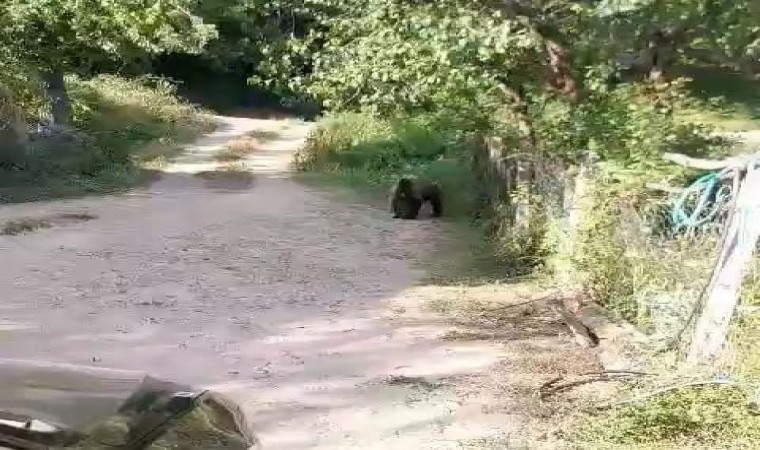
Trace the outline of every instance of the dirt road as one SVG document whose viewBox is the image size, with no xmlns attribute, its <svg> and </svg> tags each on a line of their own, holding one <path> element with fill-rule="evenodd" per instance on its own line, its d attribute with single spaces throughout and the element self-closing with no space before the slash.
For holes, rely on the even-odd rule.
<svg viewBox="0 0 760 450">
<path fill-rule="evenodd" d="M 252 414 L 254 425 L 266 449 L 457 449 L 461 440 L 487 436 L 509 428 L 512 415 L 493 413 L 485 420 L 478 403 L 464 400 L 450 380 L 480 373 L 503 357 L 503 349 L 487 341 L 458 342 L 439 339 L 449 328 L 434 320 L 406 318 L 394 313 L 400 305 L 418 303 L 421 294 L 415 287 L 421 275 L 410 263 L 425 248 L 420 236 L 439 225 L 432 221 L 402 222 L 392 220 L 387 212 L 361 205 L 339 203 L 288 178 L 287 169 L 291 156 L 308 130 L 307 123 L 220 117 L 222 127 L 190 148 L 149 188 L 118 196 L 12 206 L 0 208 L 0 221 L 26 216 L 50 220 L 53 226 L 28 234 L 0 237 L 0 351 L 3 357 L 47 360 L 145 371 L 187 382 L 219 385 L 238 396 Z M 263 142 L 246 163 L 246 172 L 221 172 L 210 156 L 226 141 L 255 130 L 271 130 L 277 137 Z"/>
</svg>

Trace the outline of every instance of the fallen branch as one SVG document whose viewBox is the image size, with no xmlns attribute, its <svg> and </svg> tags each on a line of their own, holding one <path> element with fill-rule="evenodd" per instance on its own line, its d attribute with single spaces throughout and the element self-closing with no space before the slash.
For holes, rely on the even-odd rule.
<svg viewBox="0 0 760 450">
<path fill-rule="evenodd" d="M 552 301 L 558 298 L 560 295 L 559 291 L 552 291 L 547 294 L 541 295 L 519 303 L 504 304 L 503 308 L 510 308 L 524 306 L 528 305 L 542 302 L 547 301 Z"/>
<path fill-rule="evenodd" d="M 749 315 L 760 314 L 760 306 L 752 306 L 746 305 L 748 306 L 739 306 L 738 309 L 738 313 L 742 315 Z"/>
<path fill-rule="evenodd" d="M 751 161 L 760 157 L 760 154 L 749 154 L 731 157 L 721 160 L 713 160 L 696 158 L 681 154 L 668 152 L 663 154 L 662 158 L 667 161 L 686 167 L 695 169 L 715 171 L 731 167 L 739 168 L 743 168 Z"/>
<path fill-rule="evenodd" d="M 556 299 L 548 303 L 549 307 L 560 316 L 560 317 L 570 329 L 577 343 L 584 348 L 589 348 L 596 347 L 599 343 L 599 338 L 573 314 L 565 307 L 561 299 Z"/>
<path fill-rule="evenodd" d="M 605 404 L 597 407 L 597 409 L 606 409 L 626 404 L 638 402 L 649 398 L 669 392 L 685 388 L 710 385 L 720 385 L 737 387 L 741 387 L 743 385 L 730 380 L 713 379 L 709 380 L 705 380 L 683 383 L 659 388 L 641 395 L 635 396 L 615 402 Z"/>
<path fill-rule="evenodd" d="M 544 400 L 548 397 L 557 393 L 563 392 L 575 387 L 596 382 L 608 382 L 642 376 L 649 376 L 654 374 L 642 372 L 619 370 L 610 370 L 606 371 L 584 373 L 576 375 L 578 377 L 588 377 L 588 378 L 570 381 L 562 384 L 557 384 L 561 381 L 567 378 L 567 376 L 556 377 L 541 385 L 538 390 L 540 399 Z"/>
</svg>

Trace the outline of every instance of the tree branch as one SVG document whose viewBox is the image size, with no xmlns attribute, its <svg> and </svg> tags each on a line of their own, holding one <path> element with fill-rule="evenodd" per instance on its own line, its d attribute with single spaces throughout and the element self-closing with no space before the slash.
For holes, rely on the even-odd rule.
<svg viewBox="0 0 760 450">
<path fill-rule="evenodd" d="M 760 158 L 760 154 L 749 154 L 732 157 L 721 160 L 713 160 L 696 158 L 681 154 L 668 152 L 662 155 L 662 159 L 684 167 L 703 170 L 719 170 L 731 167 L 741 168 L 745 166 L 751 161 Z"/>
</svg>

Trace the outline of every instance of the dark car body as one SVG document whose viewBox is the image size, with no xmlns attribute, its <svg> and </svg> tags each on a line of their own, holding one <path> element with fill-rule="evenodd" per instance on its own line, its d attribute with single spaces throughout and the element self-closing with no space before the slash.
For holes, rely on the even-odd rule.
<svg viewBox="0 0 760 450">
<path fill-rule="evenodd" d="M 206 449 L 220 449 L 241 450 L 260 448 L 239 407 L 227 397 L 211 390 L 195 388 L 154 378 L 143 373 L 31 361 L 7 360 L 0 359 L 0 448 L 39 450 L 46 449 L 119 449 L 123 450 Z"/>
</svg>

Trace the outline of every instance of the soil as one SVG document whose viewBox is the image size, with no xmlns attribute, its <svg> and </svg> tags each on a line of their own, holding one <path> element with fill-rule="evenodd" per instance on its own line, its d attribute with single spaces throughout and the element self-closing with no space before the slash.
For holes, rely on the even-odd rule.
<svg viewBox="0 0 760 450">
<path fill-rule="evenodd" d="M 531 415 L 527 410 L 536 384 L 559 373 L 585 370 L 596 363 L 589 355 L 574 348 L 564 327 L 538 307 L 507 316 L 508 321 L 485 321 L 494 310 L 479 313 L 477 321 L 465 323 L 431 311 L 430 304 L 460 305 L 477 298 L 493 303 L 512 299 L 499 287 L 468 287 L 424 286 L 425 274 L 419 261 L 434 243 L 424 236 L 445 234 L 435 220 L 398 221 L 383 209 L 338 201 L 320 190 L 294 182 L 289 173 L 289 162 L 311 125 L 287 118 L 263 119 L 219 117 L 220 128 L 187 149 L 186 153 L 163 169 L 155 184 L 123 195 L 8 206 L 0 208 L 0 221 L 41 218 L 88 218 L 84 220 L 60 220 L 29 233 L 0 236 L 0 355 L 7 358 L 33 359 L 145 371 L 185 383 L 211 385 L 229 392 L 244 406 L 265 449 L 453 449 L 510 436 L 523 430 Z M 272 134 L 243 161 L 228 166 L 215 161 L 214 153 L 230 140 L 255 132 Z"/>
</svg>

